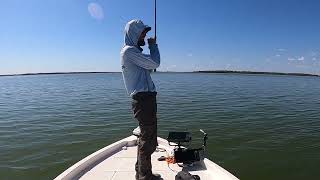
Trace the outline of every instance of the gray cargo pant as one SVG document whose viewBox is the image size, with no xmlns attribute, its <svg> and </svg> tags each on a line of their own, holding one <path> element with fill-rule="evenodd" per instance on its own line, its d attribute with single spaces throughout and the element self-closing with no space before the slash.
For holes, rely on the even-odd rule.
<svg viewBox="0 0 320 180">
<path fill-rule="evenodd" d="M 137 151 L 137 161 L 135 165 L 136 175 L 136 180 L 150 180 L 152 175 L 151 155 L 155 150 L 157 145 L 157 121 L 156 112 L 157 114 L 156 92 L 140 92 L 132 97 L 132 108 L 135 119 L 138 120 L 141 132 L 138 142 Z"/>
</svg>

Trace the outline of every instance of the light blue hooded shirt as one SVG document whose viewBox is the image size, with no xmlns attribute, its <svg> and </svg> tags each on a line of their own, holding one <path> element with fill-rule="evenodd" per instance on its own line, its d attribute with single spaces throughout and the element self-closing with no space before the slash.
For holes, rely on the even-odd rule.
<svg viewBox="0 0 320 180">
<path fill-rule="evenodd" d="M 156 69 L 160 64 L 160 55 L 157 44 L 149 46 L 150 55 L 142 53 L 142 49 L 138 45 L 138 40 L 141 34 L 148 26 L 144 25 L 142 21 L 138 20 L 132 20 L 128 22 L 125 28 L 125 44 L 121 51 L 120 55 L 121 57 L 122 73 L 126 89 L 129 95 L 132 96 L 139 92 L 155 92 L 156 90 L 155 86 L 150 75 L 153 69 Z"/>
</svg>

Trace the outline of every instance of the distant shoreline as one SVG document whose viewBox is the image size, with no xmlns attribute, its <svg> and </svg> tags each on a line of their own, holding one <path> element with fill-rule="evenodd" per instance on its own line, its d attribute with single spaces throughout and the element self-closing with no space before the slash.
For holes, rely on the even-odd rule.
<svg viewBox="0 0 320 180">
<path fill-rule="evenodd" d="M 226 73 L 235 74 L 254 74 L 271 75 L 279 75 L 296 76 L 307 76 L 320 77 L 320 75 L 313 74 L 301 73 L 290 73 L 274 72 L 263 72 L 247 71 L 237 71 L 221 70 L 215 70 L 211 71 L 194 71 L 194 73 L 215 73 L 228 74 Z"/>
<path fill-rule="evenodd" d="M 226 74 L 252 74 L 271 75 L 278 75 L 297 76 L 305 76 L 320 77 L 320 75 L 303 73 L 292 73 L 272 72 L 266 72 L 246 71 L 239 71 L 221 70 L 212 70 L 208 71 L 202 71 L 184 72 L 164 71 L 157 71 L 157 73 L 207 73 Z M 77 74 L 95 74 L 114 73 L 122 73 L 120 72 L 54 72 L 50 73 L 32 73 L 14 74 L 0 75 L 0 77 L 5 76 L 26 76 L 45 75 L 50 75 Z"/>
<path fill-rule="evenodd" d="M 63 74 L 61 75 L 66 74 L 96 74 L 111 73 L 121 73 L 119 72 L 54 72 L 50 73 L 27 73 L 17 74 L 13 74 L 1 75 L 0 73 L 0 77 L 3 76 L 27 76 L 42 75 L 56 75 Z"/>
</svg>

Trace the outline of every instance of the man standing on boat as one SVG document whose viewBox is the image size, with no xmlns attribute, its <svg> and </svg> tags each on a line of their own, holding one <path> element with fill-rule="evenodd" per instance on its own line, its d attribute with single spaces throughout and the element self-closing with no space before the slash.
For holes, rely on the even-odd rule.
<svg viewBox="0 0 320 180">
<path fill-rule="evenodd" d="M 141 133 L 139 137 L 137 153 L 137 161 L 135 165 L 136 175 L 136 180 L 150 180 L 159 179 L 159 175 L 152 174 L 151 155 L 155 150 L 157 145 L 157 117 L 156 115 L 157 111 L 156 94 L 157 94 L 155 86 L 151 78 L 150 73 L 160 65 L 160 55 L 155 38 L 149 38 L 148 41 L 150 55 L 142 53 L 143 49 L 140 47 L 145 45 L 145 39 L 147 32 L 151 30 L 151 27 L 144 25 L 141 20 L 130 20 L 125 27 L 125 44 L 121 51 L 121 60 L 123 79 L 128 93 L 132 99 L 132 109 L 135 119 L 137 119 L 139 124 Z"/>
</svg>

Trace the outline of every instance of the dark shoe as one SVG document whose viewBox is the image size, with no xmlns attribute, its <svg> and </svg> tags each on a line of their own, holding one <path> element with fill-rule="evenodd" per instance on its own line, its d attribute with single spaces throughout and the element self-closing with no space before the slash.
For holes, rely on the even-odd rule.
<svg viewBox="0 0 320 180">
<path fill-rule="evenodd" d="M 150 180 L 164 180 L 162 179 L 160 174 L 155 173 L 151 175 Z M 139 176 L 136 174 L 135 176 L 136 180 L 139 180 Z"/>
<path fill-rule="evenodd" d="M 155 173 L 153 174 L 152 174 L 151 178 L 152 176 L 151 180 L 161 180 L 162 179 L 160 174 Z"/>
<path fill-rule="evenodd" d="M 162 156 L 158 158 L 158 161 L 165 161 L 166 159 L 166 157 L 164 156 Z"/>
</svg>

